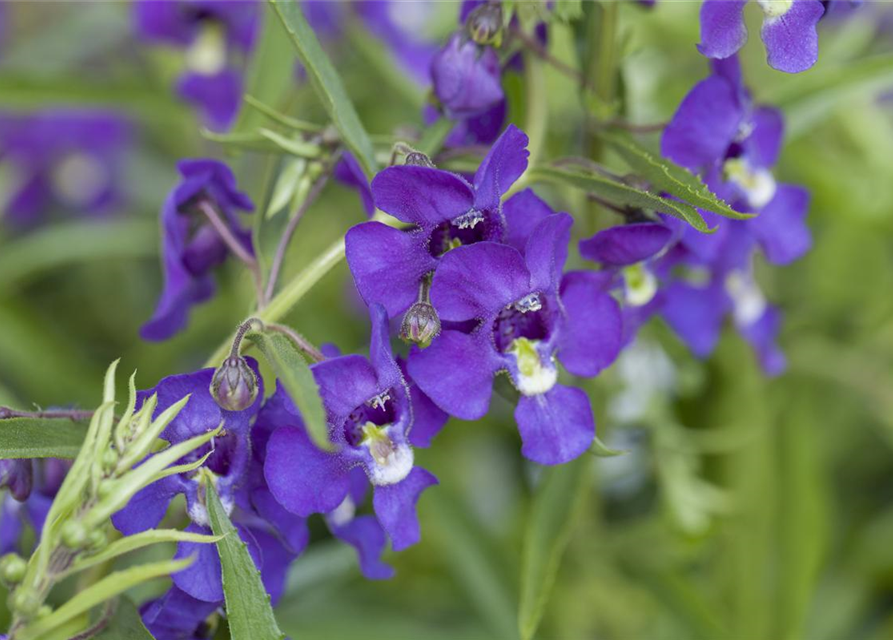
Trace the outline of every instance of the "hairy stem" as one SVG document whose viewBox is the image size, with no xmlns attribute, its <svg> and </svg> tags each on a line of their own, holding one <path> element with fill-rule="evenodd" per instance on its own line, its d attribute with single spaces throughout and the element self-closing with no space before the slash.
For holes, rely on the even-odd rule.
<svg viewBox="0 0 893 640">
<path fill-rule="evenodd" d="M 583 74 L 577 69 L 555 57 L 535 37 L 525 33 L 521 27 L 516 25 L 511 25 L 511 34 L 523 44 L 524 48 L 551 66 L 564 75 L 575 81 L 582 89 L 591 89 L 593 88 Z"/>
<path fill-rule="evenodd" d="M 93 415 L 94 411 L 90 410 L 51 410 L 29 411 L 22 411 L 3 406 L 0 406 L 0 420 L 16 418 L 38 418 L 61 419 L 68 419 L 74 421 L 78 421 L 89 420 Z"/>
<path fill-rule="evenodd" d="M 340 151 L 335 153 L 319 178 L 315 181 L 306 197 L 290 220 L 280 239 L 275 252 L 263 298 L 264 306 L 272 299 L 287 249 L 298 225 L 306 212 L 319 196 L 328 180 L 330 172 L 340 157 Z"/>
<path fill-rule="evenodd" d="M 254 256 L 246 250 L 234 235 L 228 224 L 222 219 L 219 213 L 212 203 L 202 198 L 197 204 L 198 209 L 204 214 L 232 253 L 247 266 L 253 275 L 259 306 L 263 300 L 263 290 L 262 277 L 259 265 Z"/>
</svg>

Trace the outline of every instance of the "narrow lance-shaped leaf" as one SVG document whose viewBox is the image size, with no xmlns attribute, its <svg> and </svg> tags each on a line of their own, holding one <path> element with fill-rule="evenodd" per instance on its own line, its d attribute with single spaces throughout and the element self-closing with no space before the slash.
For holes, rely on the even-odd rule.
<svg viewBox="0 0 893 640">
<path fill-rule="evenodd" d="M 277 625 L 268 594 L 245 544 L 230 521 L 214 489 L 212 480 L 207 476 L 206 491 L 206 500 L 210 524 L 213 532 L 222 538 L 217 543 L 222 569 L 222 580 L 231 640 L 280 640 L 285 637 Z"/>
<path fill-rule="evenodd" d="M 70 568 L 60 575 L 60 580 L 64 577 L 103 563 L 135 550 L 155 544 L 166 542 L 182 542 L 213 543 L 219 541 L 221 536 L 212 536 L 173 529 L 157 529 L 143 532 L 118 539 L 97 553 L 78 559 Z"/>
<path fill-rule="evenodd" d="M 67 419 L 49 418 L 12 418 L 0 420 L 0 459 L 27 458 L 52 458 L 75 459 L 83 443 L 87 429 L 85 424 Z"/>
<path fill-rule="evenodd" d="M 542 480 L 536 491 L 525 531 L 522 555 L 520 602 L 518 620 L 518 627 L 522 640 L 529 640 L 533 638 L 539 625 L 557 574 L 561 557 L 567 545 L 585 495 L 592 460 L 584 456 L 566 464 L 549 468 L 544 471 Z"/>
<path fill-rule="evenodd" d="M 255 344 L 263 354 L 288 394 L 303 417 L 308 433 L 316 445 L 325 450 L 332 450 L 333 446 L 329 439 L 325 410 L 316 384 L 309 366 L 292 341 L 279 332 L 251 332 L 247 333 L 245 338 Z"/>
<path fill-rule="evenodd" d="M 114 597 L 135 586 L 155 578 L 165 577 L 184 569 L 194 561 L 192 557 L 181 560 L 152 563 L 134 567 L 113 573 L 93 584 L 79 591 L 69 600 L 48 616 L 37 619 L 26 627 L 16 636 L 18 640 L 35 640 L 94 607 Z"/>
<path fill-rule="evenodd" d="M 615 457 L 625 455 L 629 452 L 624 450 L 613 449 L 604 444 L 598 437 L 595 437 L 593 443 L 588 452 L 597 457 Z"/>
<path fill-rule="evenodd" d="M 625 132 L 615 131 L 602 131 L 599 135 L 617 151 L 636 173 L 647 179 L 655 190 L 667 192 L 695 206 L 732 219 L 748 219 L 755 215 L 736 211 L 710 191 L 700 178 L 683 167 L 665 158 L 656 156 L 646 149 Z"/>
<path fill-rule="evenodd" d="M 687 203 L 663 197 L 658 195 L 591 172 L 545 167 L 538 167 L 529 171 L 529 181 L 547 181 L 574 187 L 592 193 L 616 206 L 627 206 L 651 210 L 672 215 L 685 221 L 699 231 L 707 233 L 712 232 L 696 208 Z"/>
<path fill-rule="evenodd" d="M 374 147 L 349 98 L 340 77 L 322 48 L 315 34 L 304 17 L 299 3 L 293 0 L 268 0 L 287 31 L 295 48 L 322 103 L 341 135 L 343 141 L 356 158 L 370 179 L 378 169 L 374 153 Z"/>
</svg>

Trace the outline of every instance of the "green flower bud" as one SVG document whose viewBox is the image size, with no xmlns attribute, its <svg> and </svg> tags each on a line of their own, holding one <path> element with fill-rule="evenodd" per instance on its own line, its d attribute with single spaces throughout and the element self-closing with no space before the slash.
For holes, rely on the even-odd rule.
<svg viewBox="0 0 893 640">
<path fill-rule="evenodd" d="M 490 45 L 498 47 L 501 43 L 503 30 L 503 15 L 501 7 L 498 3 L 487 3 L 479 6 L 470 13 L 466 21 L 466 27 L 471 38 L 480 45 Z"/>
<path fill-rule="evenodd" d="M 49 605 L 45 604 L 39 608 L 36 618 L 44 618 L 48 616 L 53 612 L 53 608 Z"/>
<path fill-rule="evenodd" d="M 95 528 L 89 534 L 87 544 L 92 551 L 97 551 L 103 549 L 108 543 L 108 536 L 104 528 Z"/>
<path fill-rule="evenodd" d="M 14 553 L 9 553 L 0 558 L 0 580 L 7 586 L 11 586 L 19 583 L 24 578 L 27 568 L 27 563 L 22 557 Z"/>
<path fill-rule="evenodd" d="M 427 347 L 436 336 L 440 334 L 441 325 L 438 314 L 432 305 L 427 302 L 416 302 L 406 313 L 401 324 L 400 337 L 405 341 L 414 343 L 423 348 Z"/>
<path fill-rule="evenodd" d="M 23 618 L 28 619 L 33 617 L 38 611 L 40 607 L 40 603 L 36 596 L 32 591 L 20 588 L 11 594 L 8 602 L 11 610 Z"/>
<path fill-rule="evenodd" d="M 241 356 L 233 356 L 226 359 L 214 374 L 210 389 L 212 395 L 219 406 L 228 411 L 241 411 L 249 407 L 257 399 L 258 389 L 258 383 L 256 375 Z"/>
<path fill-rule="evenodd" d="M 64 523 L 60 532 L 62 541 L 64 545 L 71 549 L 77 550 L 81 549 L 87 544 L 88 538 L 88 533 L 87 528 L 80 522 L 71 520 Z"/>
<path fill-rule="evenodd" d="M 119 457 L 117 451 L 111 446 L 106 449 L 101 458 L 102 467 L 105 472 L 111 472 L 117 465 Z"/>
</svg>

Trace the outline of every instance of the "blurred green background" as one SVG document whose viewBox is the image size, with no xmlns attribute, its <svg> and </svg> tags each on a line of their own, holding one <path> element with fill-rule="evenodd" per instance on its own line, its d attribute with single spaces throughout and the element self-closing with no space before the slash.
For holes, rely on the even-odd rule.
<svg viewBox="0 0 893 640">
<path fill-rule="evenodd" d="M 789 358 L 789 371 L 778 379 L 763 378 L 748 347 L 730 330 L 709 362 L 695 362 L 664 326 L 648 327 L 636 352 L 585 387 L 591 392 L 602 440 L 629 453 L 617 458 L 584 458 L 564 473 L 573 481 L 556 489 L 570 506 L 567 542 L 538 638 L 876 640 L 893 637 L 893 238 L 893 100 L 880 99 L 893 85 L 893 38 L 883 18 L 893 5 L 867 2 L 860 12 L 821 24 L 819 64 L 797 77 L 775 72 L 765 64 L 756 21 L 742 59 L 755 98 L 784 108 L 788 132 L 776 178 L 809 187 L 814 250 L 792 267 L 759 269 L 761 286 L 786 314 L 781 343 Z M 176 178 L 176 159 L 205 155 L 228 159 L 245 191 L 261 205 L 279 158 L 261 154 L 234 154 L 202 137 L 196 115 L 172 94 L 179 53 L 140 44 L 133 38 L 129 3 L 5 3 L 0 69 L 0 110 L 22 112 L 58 105 L 114 108 L 131 118 L 138 132 L 126 165 L 129 206 L 108 216 L 106 232 L 86 234 L 78 218 L 51 215 L 47 224 L 22 232 L 0 222 L 0 405 L 93 407 L 107 362 L 121 355 L 125 370 L 139 368 L 138 386 L 150 387 L 165 375 L 197 369 L 248 312 L 253 298 L 249 276 L 231 262 L 219 271 L 220 296 L 194 310 L 188 329 L 166 343 L 148 344 L 136 337 L 160 294 L 157 211 Z M 455 421 L 417 458 L 442 481 L 420 501 L 421 544 L 389 557 L 398 575 L 387 583 L 366 582 L 359 575 L 352 551 L 314 528 L 315 541 L 291 569 L 289 593 L 277 609 L 282 628 L 294 638 L 473 639 L 516 637 L 524 540 L 545 508 L 532 500 L 542 471 L 522 460 L 510 404 L 496 397 L 490 415 L 478 424 Z M 707 62 L 696 52 L 698 2 L 659 2 L 651 11 L 630 2 L 621 5 L 622 81 L 626 118 L 641 125 L 667 121 L 691 85 L 707 74 Z M 369 132 L 394 137 L 419 128 L 426 89 L 412 84 L 387 60 L 383 46 L 351 22 L 342 36 L 325 42 Z M 323 279 L 286 319 L 315 343 L 334 342 L 345 351 L 363 351 L 368 332 L 367 318 L 343 263 Z M 285 280 L 365 215 L 355 194 L 332 184 L 302 222 L 286 263 Z M 542 160 L 581 153 L 584 110 L 572 81 L 546 66 L 548 119 Z M 279 107 L 297 117 L 324 122 L 316 97 L 292 72 L 291 52 L 270 72 L 288 85 Z M 610 222 L 575 193 L 541 189 L 553 206 L 577 215 L 578 236 Z M 573 30 L 557 24 L 550 33 L 552 53 L 574 65 Z M 512 120 L 525 127 L 522 77 L 506 77 Z M 431 33 L 445 36 L 454 28 L 458 4 L 443 2 Z M 266 19 L 263 38 L 281 40 L 280 25 Z"/>
</svg>

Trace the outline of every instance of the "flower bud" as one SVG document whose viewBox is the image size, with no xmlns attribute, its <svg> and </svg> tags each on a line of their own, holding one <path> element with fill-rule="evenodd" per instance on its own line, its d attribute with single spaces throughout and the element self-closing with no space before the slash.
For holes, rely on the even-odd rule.
<svg viewBox="0 0 893 640">
<path fill-rule="evenodd" d="M 414 151 L 407 154 L 404 163 L 405 165 L 414 166 L 420 166 L 430 168 L 435 168 L 434 164 L 426 154 L 416 151 Z"/>
<path fill-rule="evenodd" d="M 258 392 L 258 383 L 256 375 L 241 356 L 234 356 L 226 359 L 214 374 L 210 389 L 212 396 L 221 408 L 228 411 L 242 411 L 249 407 L 256 399 Z"/>
<path fill-rule="evenodd" d="M 497 47 L 501 45 L 503 26 L 503 15 L 501 7 L 498 3 L 486 3 L 474 9 L 468 16 L 466 24 L 470 37 L 477 43 L 481 45 L 492 45 Z"/>
<path fill-rule="evenodd" d="M 87 543 L 89 547 L 92 551 L 97 551 L 103 549 L 108 543 L 108 536 L 104 529 L 105 528 L 96 528 L 89 533 Z"/>
<path fill-rule="evenodd" d="M 86 528 L 81 522 L 71 520 L 64 523 L 61 529 L 61 540 L 66 547 L 76 550 L 82 549 L 87 544 L 88 538 L 88 532 Z"/>
<path fill-rule="evenodd" d="M 423 348 L 427 347 L 436 336 L 440 334 L 441 325 L 438 314 L 433 306 L 426 302 L 416 302 L 406 313 L 401 324 L 400 337 L 405 341 L 414 343 Z"/>
<path fill-rule="evenodd" d="M 31 459 L 9 459 L 5 460 L 0 460 L 0 488 L 8 487 L 11 495 L 16 501 L 23 502 L 28 498 L 31 492 L 33 484 L 33 465 Z"/>
<path fill-rule="evenodd" d="M 9 553 L 0 558 L 0 579 L 5 585 L 9 586 L 17 584 L 24 578 L 27 568 L 27 563 L 22 557 L 14 553 Z"/>
<path fill-rule="evenodd" d="M 10 609 L 20 616 L 26 619 L 32 618 L 38 611 L 40 607 L 40 602 L 34 593 L 30 590 L 25 590 L 21 587 L 10 595 L 8 602 Z"/>
</svg>

